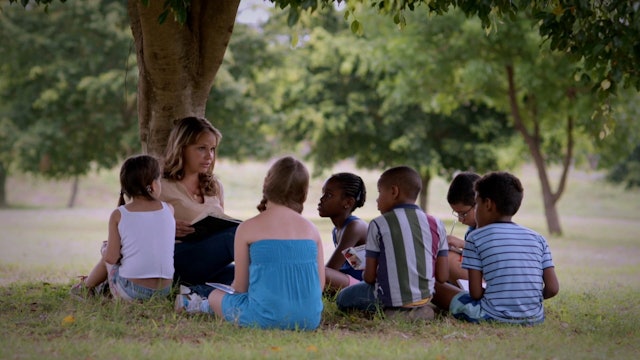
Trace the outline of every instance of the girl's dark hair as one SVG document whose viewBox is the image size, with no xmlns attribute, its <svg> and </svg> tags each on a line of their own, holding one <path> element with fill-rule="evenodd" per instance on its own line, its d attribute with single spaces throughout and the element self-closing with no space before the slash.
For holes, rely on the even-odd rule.
<svg viewBox="0 0 640 360">
<path fill-rule="evenodd" d="M 497 211 L 502 215 L 511 216 L 515 214 L 519 209 L 523 198 L 524 189 L 519 179 L 515 176 L 507 172 L 500 172 L 496 171 L 485 174 L 479 180 L 474 183 L 475 190 L 479 198 L 484 199 L 490 199 L 495 203 Z"/>
<path fill-rule="evenodd" d="M 472 172 L 459 172 L 453 179 L 448 189 L 447 198 L 448 203 L 452 205 L 460 203 L 466 205 L 471 206 L 475 205 L 475 195 L 474 184 L 481 176 Z"/>
<path fill-rule="evenodd" d="M 263 198 L 257 207 L 259 211 L 265 211 L 265 206 L 267 201 L 286 206 L 301 214 L 306 199 L 309 185 L 309 174 L 307 169 L 301 162 L 290 156 L 286 156 L 276 161 L 269 170 L 265 178 L 263 188 Z"/>
<path fill-rule="evenodd" d="M 351 173 L 345 172 L 337 173 L 332 175 L 327 181 L 333 181 L 341 185 L 344 195 L 348 197 L 353 197 L 355 200 L 354 207 L 350 210 L 352 211 L 364 205 L 366 200 L 366 188 L 364 183 L 361 177 L 357 175 Z"/>
<path fill-rule="evenodd" d="M 170 180 L 176 181 L 181 180 L 184 176 L 184 163 L 183 154 L 186 147 L 197 142 L 199 136 L 203 133 L 207 131 L 213 134 L 219 146 L 222 135 L 207 119 L 196 117 L 186 117 L 176 121 L 170 133 L 166 149 L 163 167 L 163 177 Z M 206 173 L 199 173 L 199 179 L 200 187 L 204 194 L 208 196 L 214 196 L 218 195 L 220 190 L 218 182 L 213 173 L 216 159 L 215 159 Z M 215 154 L 217 155 L 217 149 Z"/>
<path fill-rule="evenodd" d="M 156 198 L 152 193 L 152 186 L 153 181 L 159 179 L 161 173 L 159 163 L 157 159 L 148 155 L 138 155 L 127 158 L 120 169 L 120 181 L 121 189 L 118 206 L 125 204 L 124 195 L 130 198 L 140 196 L 150 200 L 155 200 Z"/>
</svg>

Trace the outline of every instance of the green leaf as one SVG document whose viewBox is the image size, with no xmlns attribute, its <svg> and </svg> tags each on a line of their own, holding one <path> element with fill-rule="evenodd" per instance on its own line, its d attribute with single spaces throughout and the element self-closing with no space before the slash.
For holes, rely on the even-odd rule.
<svg viewBox="0 0 640 360">
<path fill-rule="evenodd" d="M 362 30 L 362 26 L 360 22 L 358 20 L 354 20 L 351 24 L 350 26 L 351 32 L 355 34 L 360 35 Z"/>
<path fill-rule="evenodd" d="M 300 14 L 300 9 L 295 7 L 291 7 L 288 14 L 287 23 L 289 27 L 292 27 L 297 24 Z"/>
</svg>

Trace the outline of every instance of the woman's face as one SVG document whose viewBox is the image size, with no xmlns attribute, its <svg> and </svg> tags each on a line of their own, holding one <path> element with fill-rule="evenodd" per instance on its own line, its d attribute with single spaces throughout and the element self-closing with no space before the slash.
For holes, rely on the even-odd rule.
<svg viewBox="0 0 640 360">
<path fill-rule="evenodd" d="M 186 146 L 183 153 L 184 170 L 185 174 L 202 173 L 207 173 L 214 164 L 215 162 L 215 151 L 218 144 L 217 140 L 214 134 L 208 131 L 205 131 L 198 136 L 196 142 L 193 144 Z"/>
</svg>

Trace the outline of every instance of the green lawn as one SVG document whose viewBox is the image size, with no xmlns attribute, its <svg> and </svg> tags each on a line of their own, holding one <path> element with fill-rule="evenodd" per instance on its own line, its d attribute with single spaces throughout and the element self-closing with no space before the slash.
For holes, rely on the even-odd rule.
<svg viewBox="0 0 640 360">
<path fill-rule="evenodd" d="M 338 312 L 331 299 L 326 299 L 322 329 L 309 333 L 240 329 L 210 317 L 175 315 L 170 301 L 158 301 L 144 305 L 97 301 L 77 302 L 69 298 L 68 289 L 75 276 L 87 273 L 98 258 L 99 243 L 105 239 L 107 218 L 118 199 L 117 171 L 93 174 L 81 181 L 77 208 L 65 209 L 70 186 L 67 182 L 45 182 L 22 176 L 9 178 L 9 201 L 15 207 L 0 211 L 0 339 L 0 359 L 62 358 L 66 359 L 173 358 L 314 358 L 346 359 L 350 358 L 397 359 L 519 358 L 534 359 L 635 359 L 640 351 L 640 239 L 640 191 L 632 192 L 601 182 L 601 174 L 572 171 L 570 181 L 559 207 L 564 237 L 548 237 L 561 286 L 559 295 L 545 302 L 547 319 L 543 325 L 529 328 L 498 325 L 470 325 L 443 315 L 430 324 L 363 318 Z M 225 185 L 226 207 L 230 215 L 246 219 L 254 214 L 267 164 L 221 162 L 216 166 Z M 546 229 L 535 171 L 528 166 L 516 172 L 525 185 L 525 202 L 515 220 L 546 235 Z M 330 220 L 317 218 L 316 207 L 323 178 L 314 179 L 304 213 L 318 224 L 325 241 L 326 255 L 331 251 Z M 447 182 L 437 178 L 431 185 L 429 211 L 451 225 L 452 218 L 445 200 Z M 367 220 L 377 215 L 375 201 L 377 172 L 355 170 L 364 177 L 369 192 L 366 207 L 355 213 Z M 347 162 L 331 171 L 354 171 Z M 456 233 L 462 234 L 464 229 L 457 225 Z"/>
</svg>

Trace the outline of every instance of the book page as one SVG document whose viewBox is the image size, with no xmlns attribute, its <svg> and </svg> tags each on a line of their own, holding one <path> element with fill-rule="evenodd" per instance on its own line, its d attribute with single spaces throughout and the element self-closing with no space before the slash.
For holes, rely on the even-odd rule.
<svg viewBox="0 0 640 360">
<path fill-rule="evenodd" d="M 361 245 L 356 247 L 350 247 L 342 251 L 345 258 L 352 267 L 357 270 L 364 270 L 366 264 L 365 255 L 365 245 Z"/>
</svg>

